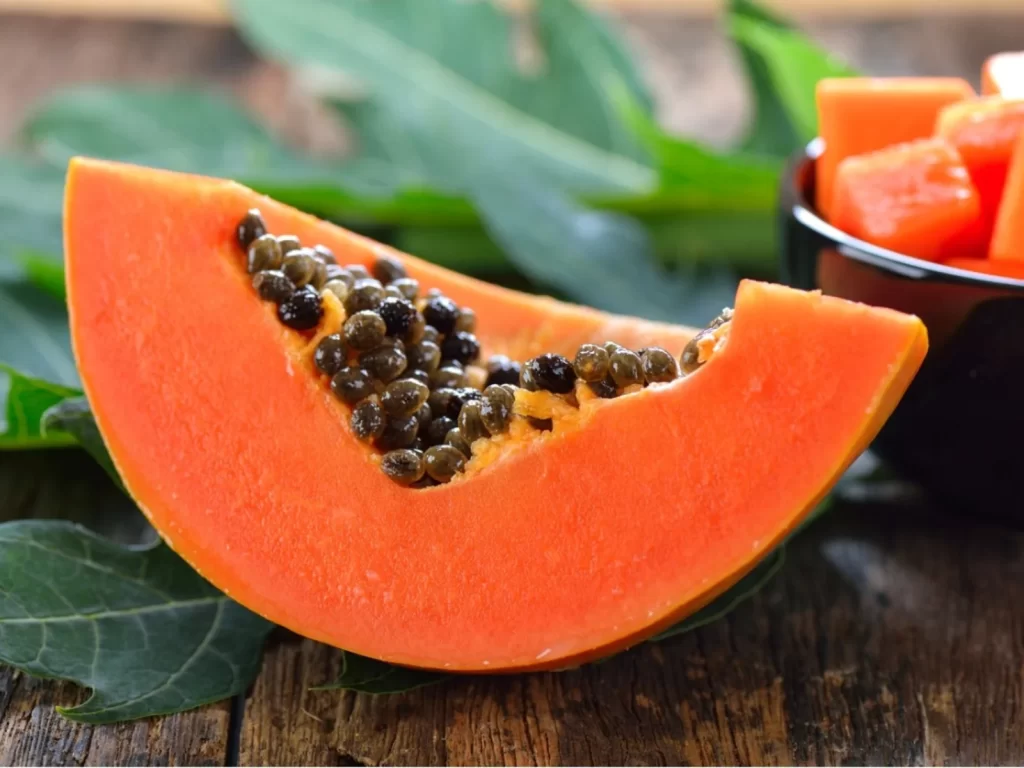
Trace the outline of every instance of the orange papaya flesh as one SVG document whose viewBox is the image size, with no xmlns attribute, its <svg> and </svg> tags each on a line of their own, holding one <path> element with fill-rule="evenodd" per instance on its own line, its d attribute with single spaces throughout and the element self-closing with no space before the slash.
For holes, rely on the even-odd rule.
<svg viewBox="0 0 1024 768">
<path fill-rule="evenodd" d="M 982 72 L 982 95 L 996 95 L 1011 99 L 1017 99 L 1024 98 L 1024 52 L 1003 52 L 990 56 L 985 62 Z"/>
<path fill-rule="evenodd" d="M 839 164 L 847 157 L 877 150 L 893 145 L 931 136 L 938 113 L 945 106 L 975 96 L 969 82 L 959 78 L 895 77 L 891 78 L 827 78 L 819 81 L 816 90 L 819 136 L 824 140 L 824 151 L 816 163 L 815 204 L 824 217 L 830 218 L 835 178 Z"/>
<path fill-rule="evenodd" d="M 979 197 L 955 149 L 941 139 L 923 139 L 848 158 L 839 165 L 833 202 L 832 223 L 837 227 L 868 242 L 922 259 L 934 260 L 963 255 L 963 240 L 970 235 L 979 218 Z"/>
<path fill-rule="evenodd" d="M 926 330 L 917 317 L 749 280 L 738 289 L 733 318 L 704 365 L 685 378 L 579 408 L 574 424 L 507 452 L 463 481 L 421 490 L 399 487 L 377 470 L 374 452 L 349 432 L 345 410 L 307 363 L 309 335 L 282 327 L 272 307 L 256 298 L 233 235 L 237 221 L 252 206 L 261 209 L 270 228 L 332 247 L 341 262 L 369 263 L 382 252 L 400 259 L 412 277 L 477 310 L 479 336 L 484 347 L 524 355 L 545 351 L 569 353 L 581 342 L 613 339 L 636 348 L 656 342 L 677 354 L 694 332 L 508 291 L 451 273 L 305 215 L 231 182 L 75 158 L 66 184 L 65 229 L 69 306 L 75 355 L 103 438 L 128 490 L 169 545 L 228 595 L 271 620 L 316 640 L 406 666 L 478 672 L 570 666 L 630 646 L 697 609 L 733 584 L 794 528 L 874 436 L 910 382 L 927 350 Z"/>
<path fill-rule="evenodd" d="M 1017 141 L 1013 152 L 1004 192 L 999 207 L 989 254 L 990 259 L 994 261 L 1013 261 L 1024 262 L 1024 130 Z"/>
<path fill-rule="evenodd" d="M 1024 130 L 1024 99 L 1013 100 L 990 96 L 947 106 L 940 114 L 936 126 L 936 135 L 947 140 L 957 149 L 978 192 L 981 208 L 982 238 L 987 250 L 992 236 L 999 207 L 1003 196 L 1010 159 L 1016 140 Z"/>
</svg>

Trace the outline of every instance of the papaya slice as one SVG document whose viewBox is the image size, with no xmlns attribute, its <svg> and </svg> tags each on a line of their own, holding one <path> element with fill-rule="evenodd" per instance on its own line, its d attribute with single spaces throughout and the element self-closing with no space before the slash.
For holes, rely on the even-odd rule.
<svg viewBox="0 0 1024 768">
<path fill-rule="evenodd" d="M 835 177 L 839 164 L 847 157 L 882 149 L 888 146 L 931 136 L 940 110 L 947 105 L 973 97 L 975 93 L 968 82 L 958 78 L 911 77 L 888 78 L 825 78 L 816 85 L 816 96 L 820 136 L 824 142 L 824 150 L 816 164 L 815 204 L 824 217 L 830 219 Z"/>
<path fill-rule="evenodd" d="M 365 655 L 408 666 L 479 672 L 568 666 L 629 646 L 695 610 L 734 583 L 796 526 L 875 435 L 919 367 L 927 347 L 926 329 L 916 317 L 750 280 L 740 286 L 734 308 L 694 339 L 694 330 L 608 314 L 492 286 L 433 266 L 294 210 L 231 182 L 78 158 L 70 164 L 65 203 L 66 263 L 74 350 L 99 428 L 126 487 L 167 542 L 209 580 L 244 605 L 303 635 Z M 341 320 L 332 289 L 324 287 L 319 325 L 298 331 L 284 325 L 294 317 L 257 296 L 236 238 L 256 207 L 267 230 L 331 248 L 338 262 L 401 273 L 475 311 L 475 335 L 484 350 L 524 358 L 574 354 L 582 343 L 613 340 L 633 350 L 656 345 L 682 357 L 690 374 L 654 384 L 627 386 L 615 397 L 585 397 L 589 384 L 557 394 L 558 366 L 536 368 L 532 387 L 515 388 L 516 424 L 523 427 L 471 444 L 476 469 L 435 488 L 403 487 L 384 474 L 380 452 L 354 435 L 351 408 L 336 398 L 309 358 Z M 547 417 L 547 429 L 530 420 Z"/>
<path fill-rule="evenodd" d="M 936 135 L 947 140 L 957 149 L 978 192 L 981 206 L 981 238 L 987 249 L 991 240 L 999 207 L 1003 196 L 1010 159 L 1017 138 L 1024 130 L 1024 99 L 1012 100 L 992 96 L 950 105 L 940 113 L 936 126 Z"/>
<path fill-rule="evenodd" d="M 995 262 L 1004 261 L 1013 261 L 1024 262 L 1024 130 L 1018 139 L 1013 153 L 1004 191 L 999 207 L 989 254 L 991 260 Z"/>
<path fill-rule="evenodd" d="M 982 95 L 997 95 L 1009 99 L 1019 99 L 1024 98 L 1024 52 L 1003 52 L 990 56 L 985 62 L 982 72 Z"/>
<path fill-rule="evenodd" d="M 935 260 L 962 254 L 964 239 L 969 236 L 979 217 L 979 199 L 965 167 L 954 148 L 941 139 L 924 139 L 845 159 L 838 168 L 831 222 L 837 227 L 868 242 L 922 259 Z"/>
</svg>

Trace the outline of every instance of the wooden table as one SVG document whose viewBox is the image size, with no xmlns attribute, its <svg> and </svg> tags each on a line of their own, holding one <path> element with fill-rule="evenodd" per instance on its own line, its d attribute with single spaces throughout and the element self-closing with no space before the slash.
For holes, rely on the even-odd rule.
<svg viewBox="0 0 1024 768">
<path fill-rule="evenodd" d="M 406 694 L 383 697 L 308 690 L 338 674 L 338 652 L 282 632 L 271 637 L 262 673 L 247 697 L 171 717 L 103 727 L 79 726 L 56 715 L 53 706 L 79 703 L 82 690 L 0 669 L 0 765 L 284 764 L 303 765 L 452 764 L 556 765 L 607 764 L 1020 764 L 1024 758 L 1024 535 L 1020 532 L 941 518 L 922 506 L 843 505 L 815 523 L 789 547 L 786 567 L 761 593 L 723 619 L 680 638 L 636 648 L 605 663 L 569 672 L 497 677 L 464 677 Z M 0 454 L 0 507 L 5 517 L 28 516 L 55 506 L 104 531 L 115 522 L 98 514 L 104 478 L 85 456 L 69 451 L 59 455 Z M 56 464 L 63 479 L 60 489 L 39 482 Z"/>
<path fill-rule="evenodd" d="M 635 649 L 601 665 L 563 673 L 456 679 L 439 686 L 389 698 L 308 690 L 337 672 L 338 653 L 282 632 L 271 639 L 262 674 L 246 697 L 168 718 L 104 727 L 77 726 L 54 713 L 53 706 L 82 701 L 82 690 L 0 669 L 0 765 L 145 764 L 627 764 L 1024 763 L 1024 532 L 941 518 L 927 508 L 860 504 L 838 508 L 816 523 L 791 546 L 786 568 L 768 587 L 729 616 L 684 637 Z M 59 84 L 131 74 L 134 79 L 202 78 L 223 83 L 267 115 L 280 115 L 282 101 L 302 105 L 279 72 L 255 62 L 229 31 L 159 25 L 4 18 L 0 22 L 0 139 L 10 134 L 30 102 Z M 630 34 L 646 53 L 671 125 L 709 137 L 737 130 L 744 113 L 724 46 L 707 22 L 631 19 Z M 1023 46 L 1011 23 L 922 22 L 920 37 L 909 38 L 906 25 L 873 24 L 821 27 L 823 37 L 877 71 L 933 71 L 973 75 L 988 50 Z M 96 514 L 99 471 L 83 455 L 70 451 L 58 455 L 0 454 L 0 519 L 31 516 L 47 508 L 84 512 L 88 523 L 107 531 L 112 521 Z M 307 144 L 331 146 L 312 113 L 294 111 L 292 120 L 276 126 Z M 42 480 L 60 462 L 60 487 Z M 884 48 L 886 37 L 905 41 L 897 51 Z"/>
</svg>

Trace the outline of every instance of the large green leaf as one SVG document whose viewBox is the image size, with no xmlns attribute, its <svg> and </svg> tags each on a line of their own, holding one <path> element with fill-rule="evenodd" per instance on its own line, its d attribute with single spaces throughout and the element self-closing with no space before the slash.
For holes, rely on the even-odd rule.
<svg viewBox="0 0 1024 768">
<path fill-rule="evenodd" d="M 617 117 L 612 115 L 595 122 L 592 118 L 596 111 L 610 106 L 604 89 L 607 82 L 617 82 L 647 116 L 653 112 L 653 100 L 622 40 L 602 18 L 574 0 L 542 0 L 530 18 L 541 53 L 543 72 L 549 91 L 560 87 L 572 92 L 575 102 L 593 104 L 591 108 L 561 114 L 556 101 L 541 102 L 538 109 L 542 114 L 547 111 L 556 122 L 569 122 L 566 129 L 586 135 L 596 127 L 602 130 L 594 139 L 601 145 L 606 141 L 605 131 L 609 129 L 617 134 L 614 138 L 632 148 L 633 144 Z M 446 173 L 431 176 L 431 164 L 423 157 L 435 151 L 433 143 L 446 140 L 444 136 L 408 136 L 404 114 L 375 99 L 358 98 L 354 100 L 330 99 L 355 128 L 359 139 L 359 156 L 391 165 L 403 185 L 451 189 L 451 180 Z M 472 15 L 454 14 L 445 18 L 454 23 L 477 19 L 482 31 L 488 31 L 495 35 L 494 41 L 480 40 L 475 44 L 484 50 L 492 41 L 498 50 L 508 50 L 508 28 L 503 24 L 492 25 L 496 14 L 489 8 L 482 8 Z M 311 89 L 325 91 L 328 97 L 337 96 L 337 79 L 325 76 L 319 68 L 303 72 Z M 512 84 L 502 78 L 495 81 L 482 77 L 481 85 L 501 87 Z M 451 34 L 473 34 L 466 27 L 449 29 Z M 341 81 L 340 89 L 343 93 L 351 91 L 351 84 Z M 524 87 L 534 89 L 534 82 L 527 80 Z M 590 93 L 579 92 L 581 82 Z M 471 58 L 478 55 L 475 50 L 467 53 Z"/>
<path fill-rule="evenodd" d="M 613 213 L 583 209 L 566 196 L 507 170 L 499 180 L 482 172 L 478 185 L 471 182 L 471 195 L 491 235 L 518 268 L 540 284 L 552 286 L 571 299 L 612 312 L 681 323 L 702 324 L 733 302 L 737 280 L 726 270 L 670 274 L 656 264 L 646 231 L 633 220 Z"/>
<path fill-rule="evenodd" d="M 743 145 L 744 150 L 756 153 L 785 157 L 805 144 L 813 135 L 808 116 L 814 109 L 813 83 L 824 76 L 841 76 L 853 73 L 851 69 L 835 62 L 827 53 L 799 34 L 786 20 L 751 0 L 729 0 L 729 28 L 742 60 L 754 101 L 754 119 Z M 784 79 L 791 75 L 797 78 L 792 84 Z"/>
<path fill-rule="evenodd" d="M 26 376 L 10 366 L 0 363 L 0 402 L 5 403 L 0 422 L 0 450 L 17 450 L 31 448 L 61 447 L 76 444 L 76 439 L 69 434 L 47 433 L 42 427 L 42 420 L 46 411 L 67 399 L 80 396 L 80 390 L 43 380 Z"/>
<path fill-rule="evenodd" d="M 34 286 L 23 281 L 9 282 L 0 281 L 0 339 L 0 361 L 24 373 L 69 386 L 77 386 L 79 380 L 71 352 L 67 313 L 63 303 L 44 293 Z"/>
<path fill-rule="evenodd" d="M 20 252 L 31 251 L 48 256 L 56 263 L 60 259 L 62 238 L 61 210 L 63 191 L 63 172 L 51 166 L 10 155 L 0 155 L 0 276 L 0 280 L 17 278 L 23 275 L 21 266 L 14 258 Z"/>
<path fill-rule="evenodd" d="M 534 26 L 549 69 L 571 74 L 565 78 L 568 83 L 582 79 L 587 80 L 592 88 L 606 87 L 612 82 L 620 83 L 647 115 L 654 115 L 654 100 L 622 37 L 614 27 L 580 0 L 539 0 L 533 18 Z M 596 98 L 603 104 L 607 104 L 608 93 L 599 93 Z"/>
<path fill-rule="evenodd" d="M 623 79 L 605 41 L 585 28 L 570 35 L 573 9 L 565 0 L 545 0 L 537 17 L 548 51 L 547 67 L 534 77 L 521 74 L 512 56 L 509 18 L 489 2 L 394 0 L 385 3 L 356 0 L 299 0 L 285 4 L 272 0 L 234 0 L 233 8 L 243 34 L 263 52 L 297 66 L 320 67 L 356 78 L 370 91 L 372 109 L 383 115 L 381 135 L 388 136 L 387 154 L 407 168 L 413 157 L 422 175 L 440 189 L 466 161 L 467 147 L 484 148 L 501 167 L 517 168 L 573 192 L 647 192 L 656 179 L 641 147 L 619 117 L 609 95 L 611 87 Z"/>
<path fill-rule="evenodd" d="M 71 680 L 94 690 L 84 704 L 59 710 L 70 719 L 91 723 L 113 722 L 181 711 L 242 693 L 258 672 L 263 644 L 271 625 L 219 593 L 163 544 L 141 549 L 122 547 L 71 523 L 52 521 L 17 521 L 0 525 L 0 660 L 33 675 Z"/>
<path fill-rule="evenodd" d="M 87 399 L 83 395 L 66 398 L 46 409 L 41 418 L 41 425 L 44 435 L 49 439 L 67 438 L 84 449 L 107 473 L 118 486 L 124 488 L 121 479 L 106 448 Z"/>
<path fill-rule="evenodd" d="M 766 65 L 760 54 L 744 45 L 734 37 L 747 77 L 754 103 L 754 118 L 742 145 L 743 150 L 783 158 L 800 146 L 801 142 L 776 94 Z M 734 17 L 748 18 L 785 29 L 792 27 L 780 17 L 750 0 L 729 0 L 729 14 Z"/>
<path fill-rule="evenodd" d="M 773 216 L 782 164 L 778 160 L 737 152 L 727 154 L 711 150 L 691 141 L 664 132 L 650 114 L 646 112 L 629 92 L 620 87 L 615 90 L 613 98 L 623 118 L 656 160 L 660 174 L 659 198 L 675 199 L 689 209 L 722 210 L 757 210 Z"/>
<path fill-rule="evenodd" d="M 853 76 L 856 72 L 844 63 L 826 53 L 799 32 L 736 15 L 730 22 L 730 28 L 734 37 L 747 49 L 756 52 L 764 63 L 778 99 L 801 142 L 808 142 L 817 134 L 817 118 L 815 92 L 818 81 L 824 78 Z"/>
<path fill-rule="evenodd" d="M 180 171 L 241 180 L 255 187 L 269 186 L 283 190 L 292 187 L 326 186 L 345 199 L 355 194 L 386 198 L 395 192 L 387 169 L 361 163 L 354 171 L 320 158 L 315 160 L 286 147 L 226 96 L 195 88 L 92 85 L 58 92 L 34 112 L 22 129 L 22 139 L 55 166 L 60 168 L 74 155 L 88 155 Z"/>
</svg>

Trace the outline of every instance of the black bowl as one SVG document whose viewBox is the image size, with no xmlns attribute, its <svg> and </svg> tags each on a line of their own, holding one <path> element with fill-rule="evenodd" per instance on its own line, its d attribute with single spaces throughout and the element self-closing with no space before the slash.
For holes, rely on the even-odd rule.
<svg viewBox="0 0 1024 768">
<path fill-rule="evenodd" d="M 929 330 L 930 350 L 920 372 L 873 444 L 874 450 L 898 471 L 921 485 L 937 502 L 979 515 L 1024 521 L 1024 512 L 1017 472 L 1024 478 L 1024 281 L 942 266 L 869 244 L 832 227 L 814 211 L 815 160 L 821 149 L 817 140 L 792 159 L 783 177 L 779 207 L 783 279 L 791 285 L 872 305 L 889 307 L 920 316 Z"/>
</svg>

